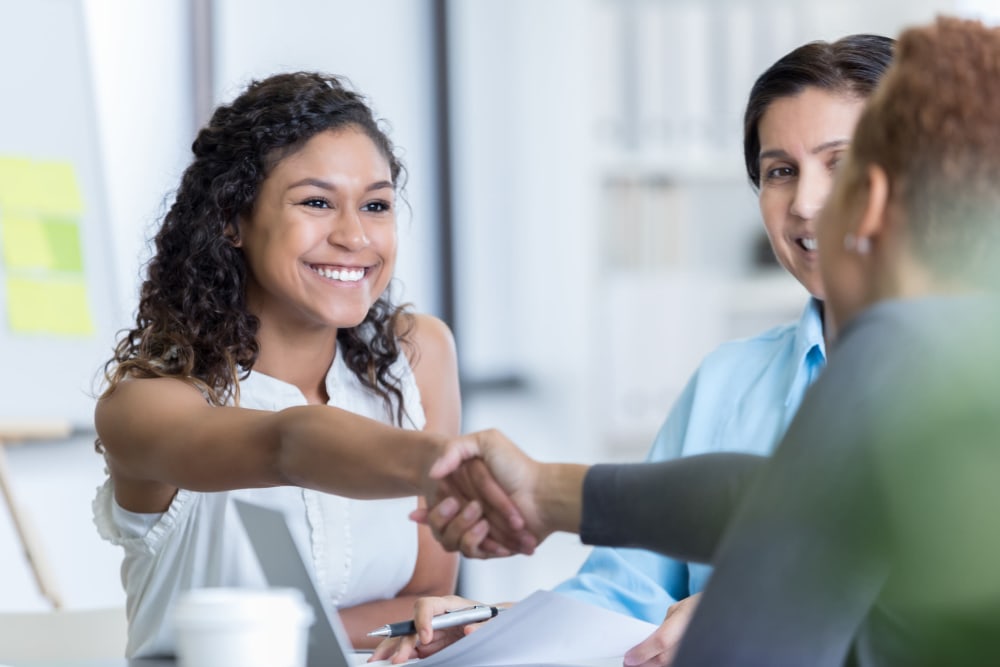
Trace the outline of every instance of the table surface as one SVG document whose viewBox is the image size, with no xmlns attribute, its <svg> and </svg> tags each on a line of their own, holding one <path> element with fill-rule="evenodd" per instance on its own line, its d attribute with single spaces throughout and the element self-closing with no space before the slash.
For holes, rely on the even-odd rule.
<svg viewBox="0 0 1000 667">
<path fill-rule="evenodd" d="M 44 662 L 16 662 L 9 665 L 0 663 L 0 667 L 176 667 L 176 662 L 172 659 L 137 659 L 129 660 L 121 659 Z M 622 657 L 597 659 L 583 663 L 561 663 L 557 665 L 550 663 L 535 665 L 523 665 L 518 667 L 622 667 Z"/>
</svg>

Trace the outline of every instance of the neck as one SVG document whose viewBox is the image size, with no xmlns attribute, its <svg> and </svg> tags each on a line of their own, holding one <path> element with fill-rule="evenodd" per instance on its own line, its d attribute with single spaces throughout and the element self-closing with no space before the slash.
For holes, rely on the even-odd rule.
<svg viewBox="0 0 1000 667">
<path fill-rule="evenodd" d="M 836 339 L 837 329 L 836 322 L 830 309 L 826 307 L 824 300 L 818 300 L 824 342 L 828 351 L 832 343 Z"/>
<path fill-rule="evenodd" d="M 291 332 L 268 326 L 262 321 L 257 337 L 260 345 L 260 353 L 253 370 L 287 382 L 297 387 L 311 404 L 326 404 L 329 399 L 326 389 L 326 377 L 336 352 L 336 329 L 319 329 L 313 332 Z"/>
<path fill-rule="evenodd" d="M 970 291 L 969 285 L 959 277 L 943 277 L 928 269 L 925 265 L 908 254 L 899 253 L 893 262 L 882 262 L 886 269 L 876 276 L 873 282 L 872 302 L 890 299 L 905 299 L 936 295 L 959 294 Z"/>
</svg>

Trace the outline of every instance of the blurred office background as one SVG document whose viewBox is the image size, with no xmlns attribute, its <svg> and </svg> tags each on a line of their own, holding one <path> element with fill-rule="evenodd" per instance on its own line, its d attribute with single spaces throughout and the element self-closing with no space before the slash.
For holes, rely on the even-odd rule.
<svg viewBox="0 0 1000 667">
<path fill-rule="evenodd" d="M 464 391 L 464 428 L 499 427 L 539 459 L 587 461 L 639 460 L 699 359 L 721 341 L 798 317 L 807 295 L 770 260 L 753 194 L 742 171 L 741 112 L 754 77 L 799 43 L 862 31 L 890 34 L 942 12 L 1000 18 L 999 0 L 847 0 L 833 4 L 796 0 L 313 0 L 29 0 L 33 3 L 79 3 L 100 156 L 100 175 L 109 243 L 99 260 L 110 269 L 117 330 L 131 320 L 147 242 L 183 169 L 194 133 L 216 103 L 231 99 L 250 79 L 289 69 L 317 69 L 346 75 L 388 123 L 409 171 L 398 274 L 401 298 L 448 320 L 457 335 Z M 104 473 L 85 422 L 70 440 L 8 447 L 11 483 L 36 532 L 67 606 L 103 606 L 120 602 L 119 550 L 99 541 L 90 520 L 90 500 Z M 588 552 L 573 536 L 555 536 L 535 557 L 463 564 L 461 592 L 483 600 L 518 599 L 573 574 Z M 6 512 L 0 509 L 0 609 L 44 609 Z M 47 39 L 44 23 L 22 22 L 21 2 L 1 1 L 0 24 Z M 0 368 L 0 379 L 43 397 L 50 378 L 12 376 Z M 1 406 L 0 420 L 20 418 Z M 31 105 L 31 100 L 4 100 L 5 105 Z"/>
</svg>

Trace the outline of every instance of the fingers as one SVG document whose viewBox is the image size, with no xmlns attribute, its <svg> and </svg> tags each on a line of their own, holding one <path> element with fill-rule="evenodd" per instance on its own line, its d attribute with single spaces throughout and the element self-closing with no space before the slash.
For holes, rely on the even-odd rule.
<svg viewBox="0 0 1000 667">
<path fill-rule="evenodd" d="M 466 484 L 470 484 L 477 494 L 483 509 L 483 514 L 490 526 L 488 535 L 480 545 L 479 551 L 491 557 L 504 556 L 514 553 L 532 554 L 539 541 L 526 529 L 525 519 L 508 493 L 499 483 L 482 459 L 473 459 L 462 465 L 463 478 Z M 484 557 L 482 554 L 474 557 Z M 463 551 L 467 556 L 472 555 Z"/>
<path fill-rule="evenodd" d="M 435 537 L 449 550 L 460 550 L 465 556 L 480 558 L 507 556 L 515 552 L 530 552 L 537 542 L 524 528 L 524 521 L 514 504 L 495 480 L 481 460 L 473 459 L 465 463 L 441 483 L 438 490 L 456 495 L 442 500 L 425 512 L 411 513 L 412 517 L 430 526 Z"/>
<path fill-rule="evenodd" d="M 435 631 L 431 640 L 427 643 L 419 642 L 416 648 L 417 655 L 421 658 L 430 656 L 478 629 L 490 621 L 486 621 Z M 427 600 L 449 600 L 460 601 L 449 605 L 448 610 L 471 606 L 479 603 L 456 596 L 450 596 L 446 598 L 431 598 Z M 440 609 L 440 605 L 434 608 Z M 421 600 L 416 603 L 420 604 Z M 436 612 L 435 614 L 444 612 Z"/>
<path fill-rule="evenodd" d="M 459 551 L 472 557 L 484 558 L 509 555 L 509 551 L 494 541 L 487 537 L 488 527 L 485 521 L 481 520 L 478 503 L 473 504 L 467 515 L 464 511 L 458 518 L 454 518 L 459 507 L 458 500 L 449 497 L 431 509 L 419 508 L 409 513 L 409 519 L 430 527 L 435 538 L 449 551 Z M 471 517 L 466 520 L 463 516 Z"/>
<path fill-rule="evenodd" d="M 431 479 L 442 479 L 456 470 L 464 461 L 481 455 L 477 439 L 473 436 L 466 435 L 452 438 L 445 447 L 443 452 L 430 468 L 428 474 Z"/>
<path fill-rule="evenodd" d="M 467 635 L 471 634 L 481 628 L 492 619 L 480 622 L 468 624 L 462 627 L 463 631 L 463 635 Z"/>
<path fill-rule="evenodd" d="M 445 545 L 454 544 L 458 550 L 465 551 L 475 550 L 486 536 L 490 527 L 486 520 L 482 518 L 482 509 L 478 501 L 472 501 L 466 505 L 444 525 L 439 527 L 440 531 L 439 540 Z"/>
<path fill-rule="evenodd" d="M 432 618 L 446 612 L 475 605 L 480 603 L 458 596 L 444 596 L 442 597 L 421 597 L 414 604 L 413 618 L 417 630 L 416 634 L 385 639 L 379 644 L 368 661 L 388 660 L 393 664 L 399 664 L 416 657 L 426 657 L 464 637 L 467 632 L 463 626 L 436 630 L 431 627 Z"/>
<path fill-rule="evenodd" d="M 475 601 L 458 596 L 452 595 L 437 597 L 421 597 L 414 604 L 414 621 L 417 631 L 416 635 L 423 646 L 429 646 L 435 639 L 435 632 L 431 626 L 433 617 L 450 611 L 479 604 Z M 463 635 L 459 634 L 453 641 Z"/>
<path fill-rule="evenodd" d="M 676 647 L 663 637 L 658 629 L 645 640 L 625 653 L 623 661 L 624 667 L 663 667 L 672 663 Z"/>
<path fill-rule="evenodd" d="M 473 459 L 464 463 L 461 468 L 446 479 L 453 491 L 466 500 L 478 501 L 482 516 L 486 519 L 489 526 L 488 538 L 480 534 L 466 536 L 465 541 L 471 547 L 481 542 L 486 553 L 491 556 L 509 555 L 513 551 L 518 551 L 525 540 L 524 521 L 515 505 L 495 479 L 481 459 Z M 462 549 L 467 556 L 477 552 L 477 557 L 483 557 L 479 549 Z M 473 525 L 470 520 L 466 525 Z"/>
<path fill-rule="evenodd" d="M 418 643 L 416 647 L 416 655 L 420 658 L 425 658 L 439 651 L 464 637 L 464 633 L 461 628 L 450 628 L 441 630 L 435 632 L 432 641 L 426 644 Z"/>
<path fill-rule="evenodd" d="M 662 624 L 645 640 L 625 653 L 623 663 L 625 667 L 658 667 L 672 664 L 678 648 L 692 616 L 700 600 L 700 593 L 679 601 L 670 607 Z"/>
<path fill-rule="evenodd" d="M 463 466 L 463 471 L 467 473 L 466 477 L 478 494 L 484 505 L 484 514 L 490 521 L 491 525 L 500 525 L 505 524 L 512 531 L 519 531 L 524 528 L 525 522 L 520 512 L 503 487 L 499 484 L 482 459 L 472 459 Z"/>
<path fill-rule="evenodd" d="M 487 536 L 489 528 L 487 521 L 482 518 L 482 510 L 478 501 L 473 501 L 460 508 L 454 498 L 449 498 L 428 512 L 428 523 L 438 541 L 448 549 L 453 551 L 457 550 L 470 557 L 485 558 L 510 555 L 510 551 Z"/>
<path fill-rule="evenodd" d="M 380 642 L 367 662 L 372 662 L 382 660 L 389 660 L 395 664 L 407 660 L 416 654 L 415 648 L 417 640 L 415 635 L 407 635 L 407 636 L 388 638 Z"/>
<path fill-rule="evenodd" d="M 534 496 L 534 462 L 498 431 L 489 430 L 455 438 L 448 442 L 429 474 L 439 481 L 429 483 L 426 491 L 429 510 L 411 515 L 416 520 L 430 526 L 435 536 L 447 549 L 478 558 L 504 556 L 514 553 L 532 554 L 543 537 L 543 527 L 540 522 Z M 529 521 L 525 508 L 533 519 Z"/>
<path fill-rule="evenodd" d="M 483 514 L 491 525 L 491 536 L 498 541 L 514 547 L 519 540 L 519 533 L 523 528 L 525 522 L 515 504 L 494 477 L 482 459 L 471 459 L 466 462 L 439 485 L 439 495 L 443 492 L 465 501 L 478 500 L 483 508 Z"/>
</svg>

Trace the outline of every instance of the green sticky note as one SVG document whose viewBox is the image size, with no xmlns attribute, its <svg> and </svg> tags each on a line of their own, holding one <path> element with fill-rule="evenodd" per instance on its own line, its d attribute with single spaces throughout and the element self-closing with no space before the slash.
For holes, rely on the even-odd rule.
<svg viewBox="0 0 1000 667">
<path fill-rule="evenodd" d="M 0 238 L 2 242 L 4 263 L 8 269 L 37 269 L 62 272 L 79 273 L 83 272 L 83 262 L 78 224 L 74 221 L 55 218 L 41 218 L 20 214 L 12 214 L 0 217 Z"/>
<path fill-rule="evenodd" d="M 75 220 L 47 217 L 42 219 L 43 230 L 52 258 L 51 270 L 70 273 L 83 273 L 83 257 L 82 253 L 79 226 Z"/>
<path fill-rule="evenodd" d="M 58 280 L 40 280 L 11 277 L 6 280 L 8 326 L 14 333 L 35 334 L 50 334 L 72 336 L 92 336 L 95 330 L 92 319 L 86 285 L 82 279 Z"/>
</svg>

